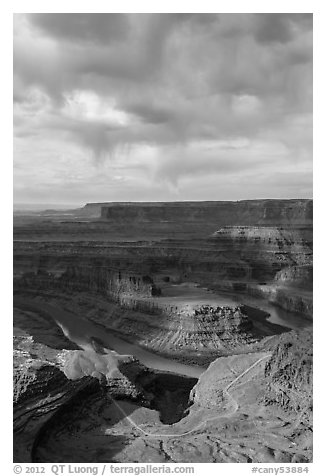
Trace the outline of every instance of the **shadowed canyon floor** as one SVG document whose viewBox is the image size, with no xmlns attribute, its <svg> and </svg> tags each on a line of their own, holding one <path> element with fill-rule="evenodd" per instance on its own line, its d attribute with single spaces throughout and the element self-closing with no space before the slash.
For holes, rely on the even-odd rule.
<svg viewBox="0 0 326 476">
<path fill-rule="evenodd" d="M 306 462 L 312 461 L 312 202 L 308 200 L 260 200 L 243 202 L 204 202 L 168 204 L 89 204 L 82 209 L 65 212 L 20 213 L 14 218 L 14 461 L 19 462 Z"/>
</svg>

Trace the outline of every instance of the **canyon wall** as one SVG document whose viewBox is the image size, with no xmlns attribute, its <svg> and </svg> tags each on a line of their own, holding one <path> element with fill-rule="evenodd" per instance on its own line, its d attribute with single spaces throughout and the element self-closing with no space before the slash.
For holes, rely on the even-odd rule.
<svg viewBox="0 0 326 476">
<path fill-rule="evenodd" d="M 247 293 L 255 296 L 264 298 L 286 310 L 301 313 L 312 318 L 312 271 L 313 261 L 312 238 L 312 230 L 305 228 L 264 227 L 228 226 L 217 230 L 212 237 L 216 246 L 225 257 L 229 257 L 235 262 L 246 262 L 250 270 L 250 274 L 243 279 L 240 274 L 235 278 L 229 275 L 222 280 L 216 279 L 214 283 L 216 288 Z"/>
<path fill-rule="evenodd" d="M 38 279 L 40 285 L 65 286 L 69 289 L 87 289 L 106 293 L 116 299 L 122 299 L 127 306 L 135 308 L 139 296 L 154 296 L 160 294 L 160 283 L 164 278 L 173 283 L 192 281 L 213 289 L 248 293 L 265 298 L 287 310 L 312 315 L 312 200 L 254 200 L 235 202 L 204 202 L 88 204 L 82 209 L 86 219 L 75 222 L 47 218 L 24 227 L 15 227 L 18 239 L 14 244 L 14 276 L 18 278 L 24 277 L 26 287 L 31 279 Z M 86 214 L 95 214 L 102 209 L 102 218 L 94 220 Z M 151 232 L 160 235 L 160 239 L 151 239 Z M 139 240 L 138 230 L 144 236 Z M 114 233 L 119 229 L 119 239 Z M 25 234 L 29 239 L 20 239 Z M 88 239 L 90 233 L 94 239 Z"/>
<path fill-rule="evenodd" d="M 305 238 L 305 234 L 299 229 L 285 229 L 281 227 L 268 227 L 228 226 L 218 230 L 212 235 L 217 249 L 221 252 L 247 262 L 252 266 L 252 278 L 263 278 L 274 277 L 276 272 L 285 267 L 296 266 L 311 266 L 312 262 L 312 250 L 311 241 Z"/>
<path fill-rule="evenodd" d="M 35 242 L 17 241 L 14 245 L 14 277 L 24 277 L 27 286 L 28 273 L 39 274 L 39 281 L 49 282 L 52 278 L 61 277 L 61 284 L 65 281 L 67 288 L 72 287 L 110 292 L 115 298 L 119 295 L 152 296 L 160 294 L 160 286 L 153 283 L 165 279 L 173 282 L 194 281 L 210 288 L 235 292 L 243 292 L 266 298 L 287 310 L 312 315 L 312 243 L 306 228 L 286 229 L 282 227 L 256 227 L 239 226 L 220 228 L 207 240 L 168 240 L 145 242 L 60 242 Z M 53 284 L 59 285 L 54 279 Z M 120 273 L 122 279 L 118 279 Z"/>
<path fill-rule="evenodd" d="M 243 260 L 226 256 L 216 246 L 214 242 L 205 240 L 185 242 L 179 240 L 144 243 L 134 242 L 116 243 L 108 242 L 95 244 L 87 242 L 80 243 L 66 242 L 62 243 L 54 242 L 25 242 L 18 241 L 14 243 L 14 276 L 20 276 L 28 271 L 36 273 L 40 270 L 50 272 L 55 275 L 60 275 L 70 267 L 75 267 L 85 268 L 91 274 L 93 269 L 111 269 L 117 272 L 125 272 L 131 275 L 136 275 L 140 273 L 144 276 L 149 276 L 154 279 L 166 276 L 173 281 L 181 281 L 189 279 L 204 280 L 206 276 L 211 280 L 216 276 L 224 277 L 229 276 L 244 278 L 250 276 L 250 266 Z"/>
<path fill-rule="evenodd" d="M 312 266 L 312 244 L 306 235 L 306 229 L 297 229 L 293 230 L 274 227 L 225 227 L 216 231 L 211 238 L 204 240 L 168 240 L 145 242 L 105 242 L 99 243 L 87 242 L 35 242 L 17 241 L 14 245 L 14 271 L 28 271 L 41 269 L 62 271 L 79 260 L 83 266 L 113 268 L 152 276 L 158 273 L 177 274 L 184 274 L 199 280 L 205 276 L 214 281 L 214 277 L 219 278 L 245 280 L 255 279 L 260 280 L 273 279 L 276 273 L 284 268 Z"/>
<path fill-rule="evenodd" d="M 275 282 L 282 284 L 286 284 L 293 285 L 299 288 L 307 289 L 312 290 L 313 282 L 313 268 L 311 264 L 305 265 L 297 265 L 291 266 L 284 268 L 278 272 L 276 274 L 274 278 Z"/>
</svg>

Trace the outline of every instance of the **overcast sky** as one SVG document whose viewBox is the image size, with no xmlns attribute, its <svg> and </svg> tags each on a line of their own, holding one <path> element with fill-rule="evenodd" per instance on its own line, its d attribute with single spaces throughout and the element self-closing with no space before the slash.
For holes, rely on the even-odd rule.
<svg viewBox="0 0 326 476">
<path fill-rule="evenodd" d="M 83 204 L 92 201 L 231 200 L 262 198 L 312 198 L 312 14 L 16 14 L 14 21 L 14 202 L 19 203 Z"/>
</svg>

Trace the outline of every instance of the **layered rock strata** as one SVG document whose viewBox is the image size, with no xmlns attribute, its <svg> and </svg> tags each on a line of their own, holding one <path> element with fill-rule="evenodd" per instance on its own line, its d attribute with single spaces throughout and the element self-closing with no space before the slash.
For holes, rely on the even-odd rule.
<svg viewBox="0 0 326 476">
<path fill-rule="evenodd" d="M 159 296 L 162 292 L 154 283 L 150 276 L 141 276 L 113 270 L 104 266 L 74 266 L 70 265 L 65 271 L 56 274 L 39 269 L 35 272 L 24 273 L 20 278 L 16 279 L 15 284 L 15 288 L 34 289 L 59 289 L 57 288 L 69 289 L 78 291 L 85 290 L 102 293 L 108 296 L 112 299 L 119 300 L 120 295 L 129 295 L 137 297 L 146 297 Z"/>
<path fill-rule="evenodd" d="M 290 311 L 302 312 L 311 315 L 312 301 L 312 274 L 311 270 L 312 252 L 310 246 L 302 238 L 280 245 L 274 240 L 270 243 L 266 235 L 270 230 L 265 231 L 265 240 L 257 240 L 259 234 L 256 229 L 254 238 L 237 236 L 235 239 L 228 234 L 221 233 L 211 241 L 194 248 L 178 243 L 178 247 L 174 244 L 157 244 L 149 246 L 129 245 L 125 247 L 108 245 L 93 247 L 89 244 L 82 247 L 71 244 L 31 244 L 17 243 L 15 247 L 14 260 L 15 286 L 27 288 L 38 286 L 43 289 L 60 288 L 97 291 L 106 293 L 116 299 L 123 295 L 125 300 L 145 296 L 160 296 L 161 279 L 167 279 L 173 283 L 192 280 L 216 289 L 260 295 Z M 283 294 L 293 297 L 287 300 L 282 298 Z"/>
</svg>

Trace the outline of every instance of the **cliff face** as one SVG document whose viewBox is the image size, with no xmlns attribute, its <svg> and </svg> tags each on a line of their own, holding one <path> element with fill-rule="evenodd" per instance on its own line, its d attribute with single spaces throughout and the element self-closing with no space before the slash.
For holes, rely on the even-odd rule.
<svg viewBox="0 0 326 476">
<path fill-rule="evenodd" d="M 220 229 L 213 234 L 213 238 L 218 249 L 227 253 L 232 254 L 234 258 L 237 256 L 251 265 L 252 269 L 252 277 L 274 277 L 276 272 L 284 267 L 295 266 L 308 266 L 312 264 L 312 251 L 311 242 L 304 238 L 304 234 L 301 230 L 291 229 L 286 229 L 278 227 L 256 227 L 238 226 L 236 227 L 225 227 Z"/>
<path fill-rule="evenodd" d="M 229 202 L 194 202 L 152 203 L 108 204 L 101 204 L 101 217 L 106 220 L 111 220 L 117 222 L 154 222 L 167 221 L 172 223 L 181 221 L 188 222 L 199 222 L 213 223 L 217 226 L 236 225 L 247 225 L 251 226 L 258 225 L 305 225 L 312 224 L 312 200 L 253 200 L 251 201 Z"/>
<path fill-rule="evenodd" d="M 105 267 L 93 267 L 89 268 L 81 266 L 73 266 L 68 268 L 60 277 L 60 281 L 70 287 L 75 288 L 81 287 L 99 292 L 104 292 L 110 296 L 118 298 L 122 294 L 129 294 L 137 296 L 149 297 L 161 294 L 160 290 L 154 283 L 150 276 L 141 276 L 132 274 L 124 273 L 120 271 L 116 272 Z"/>
<path fill-rule="evenodd" d="M 284 310 L 304 315 L 306 318 L 313 319 L 313 294 L 311 289 L 306 290 L 300 287 L 296 288 L 292 282 L 290 286 L 279 285 L 277 281 L 276 282 L 268 285 L 258 285 L 248 286 L 247 292 L 255 296 L 266 299 L 270 302 L 280 307 Z"/>
<path fill-rule="evenodd" d="M 283 269 L 276 273 L 275 278 L 275 282 L 286 285 L 294 286 L 305 289 L 312 290 L 313 282 L 313 267 L 310 265 L 295 265 Z"/>
<path fill-rule="evenodd" d="M 56 275 L 53 273 L 38 269 L 37 272 L 24 273 L 22 277 L 16 280 L 16 287 L 33 288 L 43 289 L 60 288 L 75 290 L 87 290 L 95 292 L 103 293 L 115 300 L 119 300 L 120 295 L 125 294 L 140 297 L 148 297 L 160 295 L 160 290 L 149 276 L 141 276 L 113 270 L 109 268 L 96 266 L 92 267 L 85 265 L 78 266 L 68 265 L 66 270 Z"/>
<path fill-rule="evenodd" d="M 248 293 L 265 298 L 286 310 L 303 314 L 312 318 L 312 263 L 313 259 L 312 242 L 312 230 L 305 228 L 259 227 L 236 226 L 238 227 L 225 227 L 220 229 L 213 234 L 214 245 L 226 256 L 230 256 L 232 260 L 247 263 L 249 271 L 245 279 L 238 275 L 235 280 L 231 275 L 216 284 L 222 288 Z"/>
</svg>

